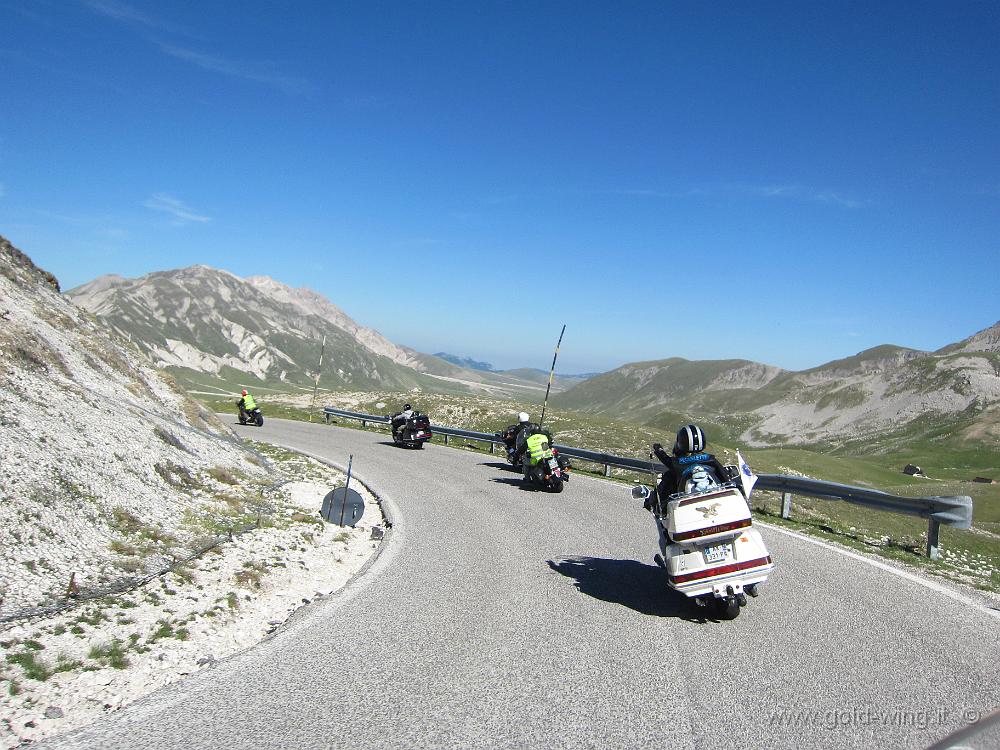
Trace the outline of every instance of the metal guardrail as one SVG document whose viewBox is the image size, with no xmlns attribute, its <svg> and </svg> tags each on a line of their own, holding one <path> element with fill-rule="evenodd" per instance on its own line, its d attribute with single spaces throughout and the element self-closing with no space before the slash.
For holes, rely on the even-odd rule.
<svg viewBox="0 0 1000 750">
<path fill-rule="evenodd" d="M 828 500 L 839 500 L 879 510 L 921 517 L 928 520 L 928 529 L 926 551 L 928 559 L 938 559 L 940 552 L 940 528 L 942 524 L 964 529 L 971 528 L 973 508 L 972 498 L 968 496 L 914 498 L 894 495 L 874 489 L 851 486 L 809 478 L 779 474 L 760 474 L 756 485 L 758 489 L 782 492 L 781 516 L 786 519 L 791 517 L 792 494 Z M 611 466 L 645 473 L 656 472 L 660 467 L 660 463 L 644 459 L 625 457 L 569 446 L 554 444 L 555 448 L 564 455 L 604 466 L 604 476 L 610 476 Z M 478 432 L 431 423 L 432 432 L 444 436 L 446 445 L 454 437 L 489 443 L 491 454 L 502 441 L 494 434 Z M 389 419 L 384 416 L 372 415 L 325 407 L 324 412 L 328 423 L 332 416 L 360 420 L 364 427 L 369 422 L 388 425 Z"/>
</svg>

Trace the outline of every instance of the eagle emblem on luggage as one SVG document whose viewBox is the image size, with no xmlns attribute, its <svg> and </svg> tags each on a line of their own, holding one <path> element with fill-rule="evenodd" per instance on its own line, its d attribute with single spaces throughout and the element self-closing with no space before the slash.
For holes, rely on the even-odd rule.
<svg viewBox="0 0 1000 750">
<path fill-rule="evenodd" d="M 695 509 L 703 514 L 703 517 L 707 519 L 718 515 L 718 510 L 721 505 L 721 502 L 716 502 L 710 505 L 698 506 Z"/>
</svg>

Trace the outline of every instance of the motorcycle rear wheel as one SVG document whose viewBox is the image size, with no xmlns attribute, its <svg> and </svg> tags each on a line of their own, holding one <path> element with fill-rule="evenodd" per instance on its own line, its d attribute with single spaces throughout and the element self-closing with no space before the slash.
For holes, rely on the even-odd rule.
<svg viewBox="0 0 1000 750">
<path fill-rule="evenodd" d="M 727 597 L 716 600 L 717 611 L 720 619 L 731 620 L 735 619 L 739 615 L 741 607 L 736 597 Z"/>
<path fill-rule="evenodd" d="M 549 486 L 550 491 L 556 493 L 561 493 L 564 487 L 564 483 L 562 479 L 554 479 L 550 481 Z"/>
</svg>

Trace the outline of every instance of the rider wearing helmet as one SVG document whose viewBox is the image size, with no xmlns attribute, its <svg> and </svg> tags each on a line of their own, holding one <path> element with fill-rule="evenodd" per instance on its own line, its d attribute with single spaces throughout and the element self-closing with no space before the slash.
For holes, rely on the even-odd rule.
<svg viewBox="0 0 1000 750">
<path fill-rule="evenodd" d="M 704 431 L 696 425 L 690 424 L 678 430 L 672 452 L 669 456 L 659 443 L 652 445 L 653 452 L 665 467 L 656 493 L 662 503 L 666 502 L 670 495 L 680 492 L 690 492 L 699 490 L 728 481 L 728 473 L 720 461 L 713 455 L 705 451 L 707 441 Z M 652 495 L 645 501 L 645 507 L 652 511 L 657 496 Z"/>
<path fill-rule="evenodd" d="M 402 411 L 392 416 L 391 420 L 392 431 L 394 436 L 398 430 L 415 412 L 409 403 L 405 403 Z"/>
<path fill-rule="evenodd" d="M 528 413 L 522 411 L 518 415 L 518 423 L 510 425 L 498 434 L 504 443 L 509 457 L 513 457 L 517 442 L 518 435 L 524 426 L 530 424 L 530 418 Z"/>
<path fill-rule="evenodd" d="M 530 421 L 529 415 L 522 411 L 519 415 L 519 422 L 515 436 L 515 446 L 512 456 L 512 463 L 516 465 L 521 462 L 524 455 L 529 449 L 528 438 L 533 435 L 542 434 L 546 436 L 548 440 L 548 444 L 551 445 L 553 441 L 551 433 L 537 424 Z"/>
<path fill-rule="evenodd" d="M 253 397 L 246 389 L 243 389 L 241 393 L 241 398 L 237 403 L 240 410 L 241 416 L 249 419 L 249 413 L 253 411 L 257 406 Z"/>
</svg>

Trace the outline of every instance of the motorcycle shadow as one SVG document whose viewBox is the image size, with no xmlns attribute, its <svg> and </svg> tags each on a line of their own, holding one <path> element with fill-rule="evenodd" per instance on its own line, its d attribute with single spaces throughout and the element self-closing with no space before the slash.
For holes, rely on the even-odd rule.
<svg viewBox="0 0 1000 750">
<path fill-rule="evenodd" d="M 539 487 L 533 486 L 529 486 L 520 474 L 517 478 L 507 477 L 495 477 L 490 479 L 491 482 L 506 484 L 512 486 L 514 486 L 524 491 L 533 492 L 539 492 L 543 490 Z"/>
<path fill-rule="evenodd" d="M 700 624 L 718 621 L 711 611 L 697 606 L 689 598 L 667 586 L 665 571 L 655 565 L 629 560 L 579 556 L 546 561 L 553 571 L 573 580 L 578 591 L 593 598 L 627 607 L 643 614 L 658 617 L 672 617 Z"/>
<path fill-rule="evenodd" d="M 480 465 L 495 469 L 521 473 L 521 470 L 508 463 L 492 462 L 482 462 Z"/>
</svg>

